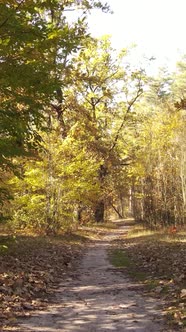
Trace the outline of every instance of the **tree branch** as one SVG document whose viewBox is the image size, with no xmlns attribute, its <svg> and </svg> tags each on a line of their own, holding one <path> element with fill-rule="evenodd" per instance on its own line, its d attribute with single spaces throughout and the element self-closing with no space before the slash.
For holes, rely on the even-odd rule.
<svg viewBox="0 0 186 332">
<path fill-rule="evenodd" d="M 13 13 L 8 17 L 0 24 L 0 28 L 2 28 L 8 21 L 11 17 L 12 17 Z M 15 11 L 20 8 L 20 7 L 24 2 L 24 0 L 20 2 L 15 9 Z"/>
<path fill-rule="evenodd" d="M 123 217 L 115 206 L 110 202 L 111 207 L 112 207 L 117 214 L 118 214 L 119 218 L 123 218 Z"/>
<path fill-rule="evenodd" d="M 109 151 L 110 152 L 112 152 L 114 149 L 116 145 L 120 135 L 122 129 L 123 129 L 126 119 L 126 118 L 132 107 L 138 98 L 142 95 L 143 92 L 140 87 L 134 99 L 130 102 L 129 103 L 125 114 L 122 122 L 117 132 L 112 145 Z"/>
</svg>

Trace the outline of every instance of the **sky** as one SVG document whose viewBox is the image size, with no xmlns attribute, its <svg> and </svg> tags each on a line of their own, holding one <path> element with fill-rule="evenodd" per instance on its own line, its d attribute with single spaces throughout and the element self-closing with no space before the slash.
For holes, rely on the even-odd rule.
<svg viewBox="0 0 186 332">
<path fill-rule="evenodd" d="M 156 72 L 157 67 L 167 66 L 169 70 L 174 70 L 176 62 L 181 58 L 181 54 L 186 54 L 186 0 L 106 0 L 115 14 L 105 14 L 99 11 L 94 11 L 89 18 L 89 25 L 92 36 L 99 37 L 106 34 L 111 35 L 112 44 L 114 48 L 119 49 L 125 48 L 133 44 L 137 44 L 137 48 L 135 50 L 136 56 L 139 60 L 142 55 L 149 57 L 153 56 L 157 59 L 153 62 L 152 66 Z"/>
</svg>

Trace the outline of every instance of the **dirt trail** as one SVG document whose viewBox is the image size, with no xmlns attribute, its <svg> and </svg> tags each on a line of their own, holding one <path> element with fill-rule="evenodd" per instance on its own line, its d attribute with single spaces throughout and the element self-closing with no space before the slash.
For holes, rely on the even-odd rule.
<svg viewBox="0 0 186 332">
<path fill-rule="evenodd" d="M 142 295 L 134 284 L 129 279 L 119 272 L 108 262 L 107 251 L 111 241 L 125 232 L 127 225 L 106 235 L 103 240 L 98 241 L 87 250 L 82 261 L 79 265 L 76 275 L 69 278 L 63 283 L 57 293 L 57 304 L 48 307 L 47 311 L 39 311 L 34 313 L 32 317 L 23 320 L 19 322 L 20 332 L 27 332 L 31 331 L 38 332 L 97 332 L 108 332 L 112 331 L 123 332 L 156 332 L 165 331 L 163 327 L 163 320 L 156 300 Z"/>
</svg>

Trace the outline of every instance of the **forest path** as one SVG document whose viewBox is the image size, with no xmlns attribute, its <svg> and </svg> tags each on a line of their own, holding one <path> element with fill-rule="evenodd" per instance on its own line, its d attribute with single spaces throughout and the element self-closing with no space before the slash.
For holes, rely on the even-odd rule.
<svg viewBox="0 0 186 332">
<path fill-rule="evenodd" d="M 102 240 L 90 245 L 78 267 L 75 275 L 63 282 L 57 292 L 57 303 L 49 306 L 47 310 L 34 312 L 32 316 L 24 319 L 19 322 L 20 332 L 27 332 L 31 331 L 38 332 L 108 332 L 112 331 L 123 332 L 154 332 L 165 331 L 163 328 L 163 321 L 157 300 L 148 297 L 139 292 L 139 285 L 133 283 L 109 263 L 108 256 L 108 249 L 111 245 L 111 241 L 117 239 L 126 232 L 128 226 L 123 226 L 118 229 L 110 231 Z"/>
</svg>

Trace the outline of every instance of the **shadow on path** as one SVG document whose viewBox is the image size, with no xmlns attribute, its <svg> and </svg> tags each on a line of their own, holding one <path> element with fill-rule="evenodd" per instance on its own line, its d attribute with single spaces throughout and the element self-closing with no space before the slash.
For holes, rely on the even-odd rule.
<svg viewBox="0 0 186 332">
<path fill-rule="evenodd" d="M 120 229 L 111 231 L 109 235 L 105 236 L 104 241 L 98 241 L 97 244 L 92 244 L 85 255 L 77 271 L 76 277 L 72 276 L 63 283 L 56 294 L 58 304 L 49 307 L 47 311 L 40 311 L 35 313 L 32 317 L 23 319 L 20 323 L 20 332 L 32 331 L 39 332 L 55 332 L 59 331 L 64 332 L 107 332 L 111 331 L 124 332 L 158 332 L 163 331 L 163 320 L 158 307 L 159 303 L 154 299 L 142 296 L 137 290 L 139 285 L 133 283 L 115 270 L 108 260 L 107 255 L 107 251 L 110 242 L 125 232 L 130 226 L 124 224 Z"/>
</svg>

